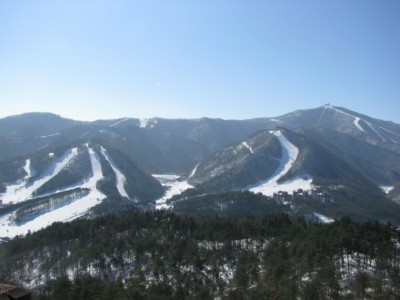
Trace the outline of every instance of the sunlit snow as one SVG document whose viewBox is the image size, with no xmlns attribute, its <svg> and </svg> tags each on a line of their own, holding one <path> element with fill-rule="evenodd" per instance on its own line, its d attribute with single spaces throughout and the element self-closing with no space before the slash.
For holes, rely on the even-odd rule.
<svg viewBox="0 0 400 300">
<path fill-rule="evenodd" d="M 338 109 L 331 106 L 328 107 L 338 112 L 351 117 L 354 118 L 353 124 L 361 131 L 365 133 L 365 131 L 361 126 L 359 122 L 360 122 L 360 120 L 364 121 L 368 126 L 376 135 L 382 139 L 382 141 L 386 141 L 386 139 L 376 128 L 376 127 L 369 122 L 365 120 L 350 114 L 346 112 L 344 112 Z"/>
<path fill-rule="evenodd" d="M 177 195 L 188 189 L 193 187 L 185 181 L 181 181 L 179 176 L 175 175 L 157 174 L 153 174 L 152 176 L 156 178 L 161 184 L 161 185 L 167 189 L 165 195 L 161 198 L 156 201 L 156 209 L 167 209 L 171 207 L 165 202 L 169 199 L 175 195 Z"/>
<path fill-rule="evenodd" d="M 249 190 L 255 193 L 261 193 L 268 196 L 272 196 L 274 192 L 282 191 L 286 191 L 291 192 L 298 189 L 309 190 L 311 189 L 312 178 L 307 175 L 289 180 L 282 183 L 278 183 L 278 180 L 289 171 L 296 159 L 299 152 L 298 148 L 288 141 L 284 135 L 279 131 L 274 132 L 281 145 L 282 149 L 282 155 L 279 167 L 277 169 L 273 175 L 269 179 L 265 180 L 254 186 L 250 187 Z"/>
<path fill-rule="evenodd" d="M 380 186 L 380 187 L 387 195 L 393 188 L 393 186 Z"/>
<path fill-rule="evenodd" d="M 354 121 L 353 122 L 354 124 L 360 131 L 365 132 L 363 128 L 362 127 L 359 122 L 360 122 L 361 119 L 359 117 L 355 117 Z"/>
<path fill-rule="evenodd" d="M 384 136 L 380 133 L 378 131 L 370 122 L 366 121 L 365 121 L 369 128 L 370 127 L 374 132 L 374 133 L 382 139 L 382 141 L 386 141 L 385 137 L 382 137 Z"/>
<path fill-rule="evenodd" d="M 65 153 L 61 158 L 57 160 L 53 166 L 47 170 L 45 174 L 29 185 L 26 181 L 28 177 L 12 185 L 7 186 L 6 192 L 4 194 L 0 194 L 0 199 L 2 199 L 4 204 L 15 203 L 24 201 L 32 197 L 32 193 L 42 186 L 42 185 L 55 176 L 77 155 L 77 148 L 73 148 Z M 25 170 L 27 167 L 25 165 Z M 30 160 L 29 163 L 30 166 Z"/>
<path fill-rule="evenodd" d="M 11 213 L 0 218 L 0 237 L 14 237 L 18 235 L 24 235 L 29 231 L 33 232 L 41 229 L 55 222 L 63 222 L 72 220 L 85 214 L 89 209 L 98 204 L 100 200 L 104 199 L 105 197 L 96 187 L 97 182 L 103 177 L 100 163 L 96 153 L 90 147 L 89 149 L 90 159 L 93 173 L 92 177 L 80 187 L 90 189 L 89 194 L 67 205 L 49 212 L 41 215 L 33 220 L 22 225 L 18 226 L 10 222 L 10 217 L 13 218 Z"/>
<path fill-rule="evenodd" d="M 118 191 L 122 197 L 125 197 L 129 199 L 129 196 L 126 191 L 124 185 L 126 181 L 126 179 L 122 172 L 121 172 L 117 166 L 109 156 L 105 149 L 102 147 L 101 146 L 102 153 L 106 159 L 107 159 L 115 173 L 116 174 L 117 186 Z"/>
<path fill-rule="evenodd" d="M 146 128 L 149 121 L 149 119 L 140 119 L 140 128 Z"/>
<path fill-rule="evenodd" d="M 192 178 L 196 173 L 197 169 L 200 164 L 199 162 L 194 168 L 190 174 L 188 178 Z"/>
<path fill-rule="evenodd" d="M 31 160 L 29 159 L 27 159 L 25 163 L 24 170 L 27 174 L 25 177 L 25 181 L 26 180 L 32 176 L 32 173 L 30 165 L 31 164 Z"/>
<path fill-rule="evenodd" d="M 252 154 L 254 154 L 254 152 L 251 146 L 246 142 L 242 142 L 242 145 L 247 148 L 250 152 Z"/>
<path fill-rule="evenodd" d="M 110 125 L 109 127 L 114 127 L 120 124 L 121 123 L 122 123 L 129 120 L 128 118 L 124 118 L 124 119 L 118 121 Z"/>
<path fill-rule="evenodd" d="M 379 127 L 379 128 L 391 134 L 398 136 L 400 136 L 400 135 L 387 129 L 380 126 Z M 397 144 L 398 142 L 392 138 L 393 137 L 388 136 L 389 138 L 392 142 Z"/>
<path fill-rule="evenodd" d="M 314 212 L 313 214 L 320 222 L 324 224 L 328 224 L 334 222 L 334 219 L 330 218 L 318 213 Z"/>
</svg>

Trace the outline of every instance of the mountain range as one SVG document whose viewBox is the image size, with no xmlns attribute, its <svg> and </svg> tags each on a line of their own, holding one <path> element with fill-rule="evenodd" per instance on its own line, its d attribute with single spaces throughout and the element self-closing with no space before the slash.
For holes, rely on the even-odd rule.
<svg viewBox="0 0 400 300">
<path fill-rule="evenodd" d="M 342 108 L 327 104 L 318 108 L 296 111 L 279 117 L 244 120 L 200 119 L 171 119 L 153 118 L 144 120 L 131 118 L 86 122 L 67 119 L 48 113 L 29 113 L 0 119 L 0 237 L 6 238 L 37 230 L 56 221 L 66 221 L 81 217 L 102 214 L 118 209 L 182 208 L 184 202 L 197 201 L 192 207 L 201 210 L 201 202 L 205 195 L 213 195 L 213 201 L 217 204 L 219 193 L 225 200 L 227 193 L 246 191 L 264 194 L 266 201 L 277 200 L 276 195 L 287 192 L 290 197 L 279 203 L 284 211 L 295 213 L 321 215 L 331 219 L 347 215 L 362 219 L 373 219 L 398 223 L 400 219 L 400 125 L 389 121 L 383 121 Z M 330 196 L 327 204 L 310 197 L 313 189 Z M 213 214 L 223 213 L 223 205 L 216 205 Z M 295 202 L 292 191 L 301 192 L 302 198 Z M 235 196 L 235 205 L 241 205 Z"/>
</svg>

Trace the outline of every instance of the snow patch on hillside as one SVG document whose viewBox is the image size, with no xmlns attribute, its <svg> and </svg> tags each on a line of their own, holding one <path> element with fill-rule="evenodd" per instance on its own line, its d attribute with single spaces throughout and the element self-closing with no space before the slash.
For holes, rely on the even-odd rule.
<svg viewBox="0 0 400 300">
<path fill-rule="evenodd" d="M 274 132 L 274 134 L 278 139 L 281 145 L 282 149 L 282 155 L 279 166 L 271 177 L 250 188 L 249 190 L 255 193 L 261 193 L 268 196 L 272 196 L 274 192 L 282 191 L 286 191 L 291 192 L 298 189 L 309 190 L 311 189 L 312 178 L 307 175 L 289 180 L 282 183 L 278 183 L 278 180 L 288 172 L 291 168 L 297 157 L 299 152 L 298 148 L 288 141 L 286 137 L 279 131 Z"/>
<path fill-rule="evenodd" d="M 314 212 L 313 215 L 317 218 L 320 223 L 325 224 L 333 223 L 335 220 L 331 218 L 325 216 L 321 214 Z"/>
<path fill-rule="evenodd" d="M 128 118 L 124 118 L 124 119 L 118 121 L 110 125 L 109 127 L 114 127 L 124 122 L 130 120 Z"/>
<path fill-rule="evenodd" d="M 387 194 L 395 187 L 392 186 L 380 186 L 381 189 Z"/>
<path fill-rule="evenodd" d="M 386 141 L 385 137 L 382 137 L 384 136 L 380 133 L 379 132 L 370 122 L 366 121 L 365 122 L 371 130 L 373 130 L 375 134 L 381 138 L 383 140 L 381 141 Z"/>
<path fill-rule="evenodd" d="M 188 178 L 192 178 L 196 173 L 197 169 L 200 164 L 199 162 L 194 168 L 190 174 Z"/>
<path fill-rule="evenodd" d="M 396 136 L 400 136 L 400 135 L 389 130 L 383 127 L 379 126 L 379 128 L 391 134 Z M 388 135 L 386 135 L 392 142 L 397 144 L 398 142 L 390 136 Z"/>
<path fill-rule="evenodd" d="M 254 152 L 251 146 L 246 142 L 242 142 L 242 145 L 247 148 L 250 152 L 252 154 L 254 154 Z"/>
<path fill-rule="evenodd" d="M 166 204 L 166 201 L 175 195 L 177 195 L 190 188 L 194 187 L 186 182 L 188 181 L 182 181 L 180 177 L 180 176 L 175 175 L 161 174 L 153 174 L 152 176 L 158 180 L 165 189 L 166 187 L 166 192 L 164 196 L 156 201 L 156 209 L 167 209 L 171 207 L 170 205 Z"/>
<path fill-rule="evenodd" d="M 353 123 L 357 129 L 365 133 L 364 129 L 362 127 L 359 122 L 360 122 L 361 118 L 355 116 L 343 111 L 336 108 L 332 106 L 328 106 L 328 108 L 332 109 L 337 112 L 343 114 L 352 118 L 354 118 Z M 362 121 L 366 122 L 365 120 Z"/>
<path fill-rule="evenodd" d="M 0 236 L 12 238 L 18 235 L 24 235 L 28 233 L 28 231 L 33 232 L 48 226 L 55 222 L 63 222 L 70 221 L 84 215 L 91 208 L 98 204 L 105 197 L 96 187 L 97 183 L 103 176 L 99 159 L 93 149 L 89 148 L 89 152 L 93 175 L 87 182 L 82 185 L 82 188 L 86 188 L 90 189 L 89 194 L 81 198 L 77 199 L 72 203 L 39 216 L 33 220 L 26 223 L 20 226 L 17 226 L 9 220 L 13 220 L 13 213 L 4 216 L 0 218 Z"/>
<path fill-rule="evenodd" d="M 31 161 L 30 159 L 27 159 L 25 163 L 24 170 L 27 174 L 24 179 L 26 180 L 32 176 L 32 171 L 30 167 Z"/>
<path fill-rule="evenodd" d="M 366 133 L 365 131 L 359 123 L 361 120 L 366 123 L 369 128 L 383 141 L 386 141 L 386 139 L 378 130 L 375 126 L 368 121 L 365 120 L 355 116 L 331 106 L 328 107 L 338 112 L 351 117 L 354 118 L 353 124 L 361 131 L 364 133 Z M 383 128 L 379 126 L 379 128 L 385 129 Z M 391 139 L 394 143 L 395 141 Z"/>
<path fill-rule="evenodd" d="M 140 119 L 140 128 L 146 128 L 148 123 L 150 119 Z"/>
<path fill-rule="evenodd" d="M 360 131 L 365 132 L 363 128 L 362 127 L 359 122 L 360 122 L 361 119 L 359 117 L 355 117 L 354 121 L 353 122 L 354 124 Z"/>
<path fill-rule="evenodd" d="M 106 159 L 107 159 L 116 175 L 117 184 L 116 184 L 118 191 L 122 197 L 125 197 L 129 199 L 129 196 L 125 189 L 124 184 L 125 186 L 126 179 L 124 175 L 119 169 L 117 165 L 116 165 L 103 147 L 101 147 L 102 154 L 103 154 Z"/>
<path fill-rule="evenodd" d="M 53 134 L 42 136 L 37 137 L 43 139 L 50 137 L 52 137 L 62 134 L 60 133 L 55 133 Z"/>
<path fill-rule="evenodd" d="M 3 200 L 3 204 L 16 203 L 24 201 L 32 198 L 32 193 L 42 186 L 45 183 L 51 179 L 59 173 L 77 154 L 77 148 L 73 148 L 65 153 L 61 158 L 56 161 L 56 163 L 49 168 L 44 175 L 36 180 L 30 184 L 26 181 L 29 177 L 25 177 L 22 181 L 19 181 L 12 185 L 7 186 L 6 192 L 4 194 L 0 194 L 0 198 Z M 30 160 L 29 162 L 29 170 L 30 168 Z M 26 165 L 24 169 L 28 168 Z"/>
</svg>

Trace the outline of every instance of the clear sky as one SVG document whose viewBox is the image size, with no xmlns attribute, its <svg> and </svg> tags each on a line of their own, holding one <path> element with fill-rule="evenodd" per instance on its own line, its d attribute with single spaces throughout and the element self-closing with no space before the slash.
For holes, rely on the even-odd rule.
<svg viewBox="0 0 400 300">
<path fill-rule="evenodd" d="M 299 109 L 314 108 L 327 103 L 348 108 L 371 116 L 400 123 L 400 0 L 317 0 L 313 1 L 219 0 L 143 1 L 125 0 L 64 0 L 0 0 L 0 117 L 34 111 L 46 111 L 81 120 L 108 119 L 120 117 L 153 117 L 178 118 L 217 117 L 228 119 L 243 119 L 259 117 L 273 117 Z"/>
</svg>

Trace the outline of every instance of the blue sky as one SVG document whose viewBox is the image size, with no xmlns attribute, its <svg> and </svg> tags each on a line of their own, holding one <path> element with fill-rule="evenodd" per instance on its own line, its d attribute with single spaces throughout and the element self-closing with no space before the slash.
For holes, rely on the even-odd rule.
<svg viewBox="0 0 400 300">
<path fill-rule="evenodd" d="M 394 0 L 277 1 L 245 0 L 126 1 L 120 0 L 110 1 L 2 0 L 0 4 L 0 117 L 34 111 L 48 111 L 79 120 L 109 119 L 120 117 L 153 117 L 178 118 L 217 117 L 228 119 L 243 119 L 259 117 L 273 117 L 299 109 L 314 108 L 327 103 L 348 108 L 371 116 L 400 123 L 399 105 L 400 83 L 400 1 Z"/>
</svg>

